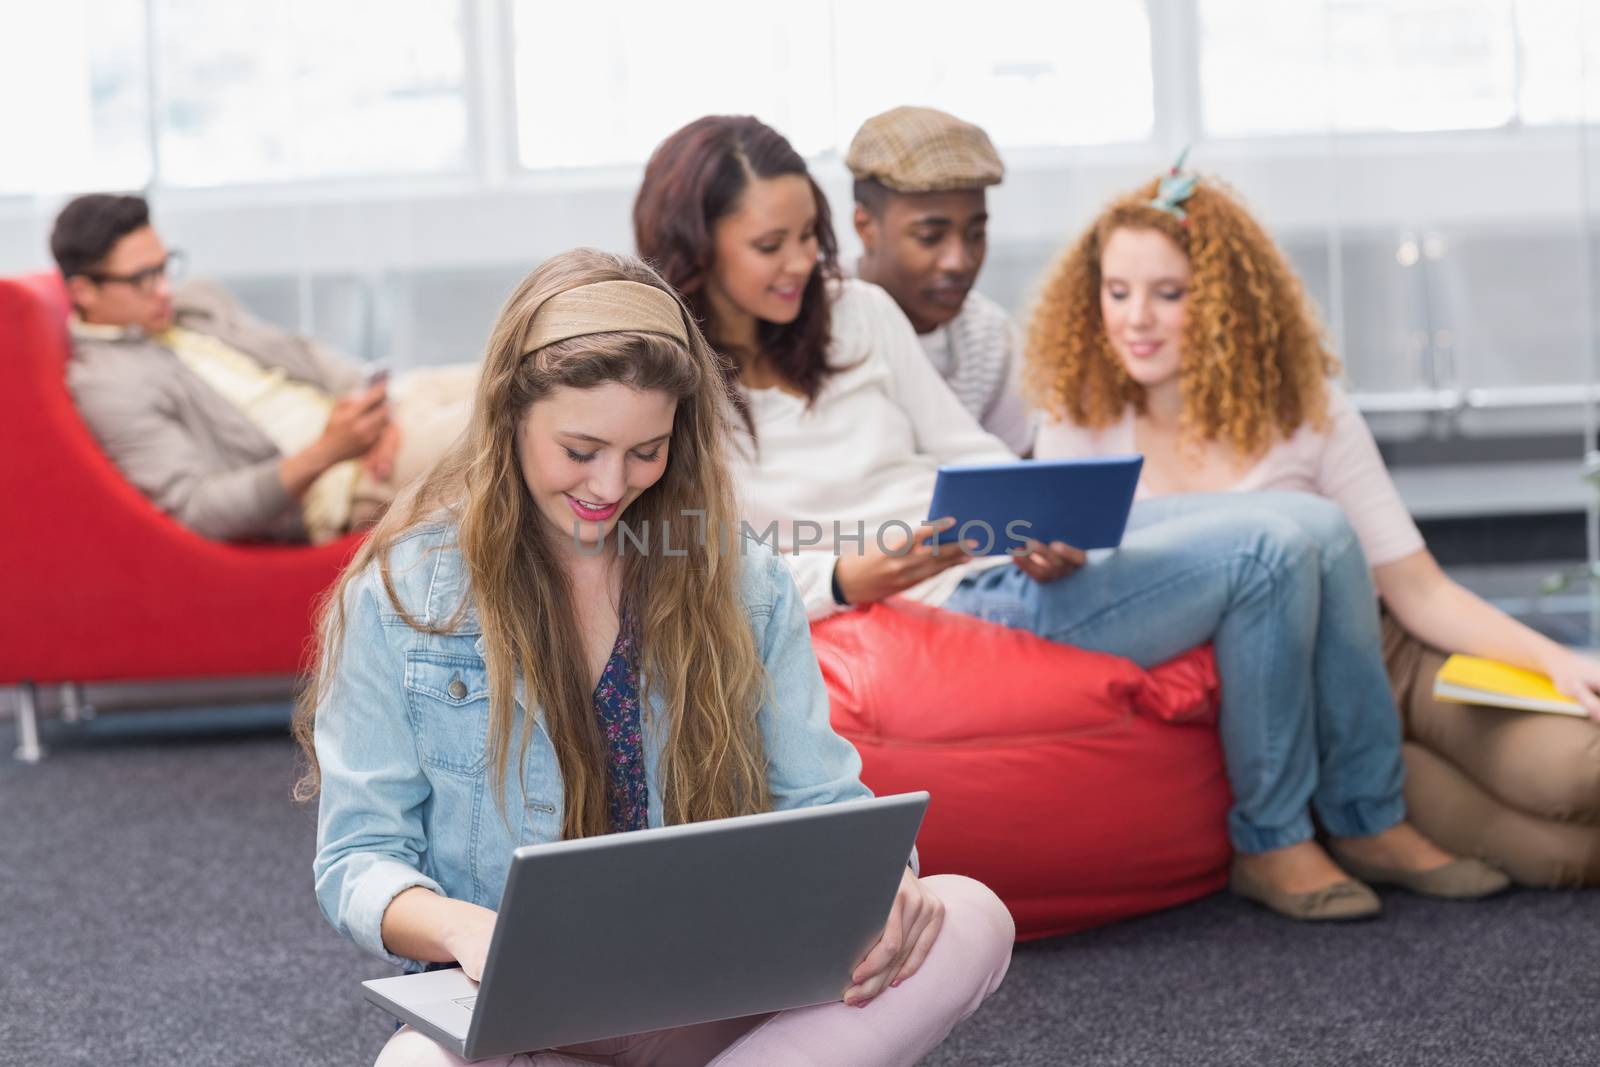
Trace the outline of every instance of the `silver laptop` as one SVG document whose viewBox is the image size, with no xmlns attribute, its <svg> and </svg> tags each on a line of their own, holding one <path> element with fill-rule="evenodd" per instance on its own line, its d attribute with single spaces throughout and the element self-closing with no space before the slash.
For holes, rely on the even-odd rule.
<svg viewBox="0 0 1600 1067">
<path fill-rule="evenodd" d="M 524 847 L 514 853 L 480 985 L 469 981 L 458 968 L 365 981 L 366 997 L 465 1059 L 478 1059 L 833 1001 L 850 985 L 849 973 L 882 932 L 929 799 L 926 791 Z"/>
</svg>

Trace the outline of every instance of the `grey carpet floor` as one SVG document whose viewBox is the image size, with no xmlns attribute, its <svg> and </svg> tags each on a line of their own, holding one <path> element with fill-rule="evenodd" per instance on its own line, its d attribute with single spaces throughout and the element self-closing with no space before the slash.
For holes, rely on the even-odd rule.
<svg viewBox="0 0 1600 1067">
<path fill-rule="evenodd" d="M 226 733 L 200 732 L 196 720 L 104 716 L 88 730 L 52 731 L 53 752 L 36 768 L 0 761 L 0 1064 L 59 1065 L 368 1065 L 388 1033 L 387 1019 L 360 999 L 357 980 L 387 972 L 327 928 L 310 896 L 313 814 L 288 801 L 294 751 L 281 730 L 282 709 L 265 709 L 254 724 L 243 714 Z M 1261 1065 L 1588 1065 L 1600 1063 L 1600 892 L 1517 892 L 1487 903 L 1451 905 L 1389 894 L 1383 920 L 1339 928 L 1298 927 L 1224 895 L 1077 936 L 1020 946 L 1002 990 L 925 1062 L 930 1065 Z"/>
</svg>

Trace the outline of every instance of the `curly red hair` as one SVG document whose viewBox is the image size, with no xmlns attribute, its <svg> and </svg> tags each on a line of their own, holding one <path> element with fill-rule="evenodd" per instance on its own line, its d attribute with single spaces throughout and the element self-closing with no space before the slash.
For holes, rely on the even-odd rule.
<svg viewBox="0 0 1600 1067">
<path fill-rule="evenodd" d="M 1159 184 L 1153 180 L 1110 204 L 1050 270 L 1030 322 L 1026 347 L 1026 383 L 1033 400 L 1053 416 L 1095 429 L 1119 419 L 1128 406 L 1144 411 L 1144 388 L 1128 377 L 1106 334 L 1101 313 L 1101 255 L 1112 233 L 1121 228 L 1157 230 L 1175 243 L 1188 258 L 1192 275 L 1179 376 L 1182 397 L 1181 434 L 1187 442 L 1223 441 L 1243 455 L 1254 455 L 1306 423 L 1320 428 L 1326 424 L 1326 381 L 1340 371 L 1315 310 L 1282 252 L 1233 194 L 1206 178 L 1183 205 L 1188 222 L 1150 204 Z"/>
</svg>

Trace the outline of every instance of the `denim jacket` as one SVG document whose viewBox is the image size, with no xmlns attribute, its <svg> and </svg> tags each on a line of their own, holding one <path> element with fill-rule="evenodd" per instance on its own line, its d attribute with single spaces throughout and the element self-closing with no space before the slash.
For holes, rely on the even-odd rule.
<svg viewBox="0 0 1600 1067">
<path fill-rule="evenodd" d="M 322 776 L 314 876 L 319 906 L 330 922 L 365 950 L 412 970 L 421 966 L 386 952 L 380 935 L 383 912 L 397 894 L 413 885 L 496 909 L 515 847 L 560 839 L 564 793 L 556 754 L 538 712 L 520 776 L 511 766 L 503 809 L 497 804 L 486 759 L 489 701 L 484 645 L 452 523 L 420 525 L 392 546 L 390 574 L 399 600 L 416 619 L 436 626 L 448 623 L 465 600 L 467 608 L 450 634 L 433 635 L 409 627 L 385 592 L 375 563 L 347 586 L 345 630 L 336 672 L 317 710 L 314 741 Z M 745 540 L 741 593 L 772 687 L 759 716 L 774 808 L 797 808 L 865 797 L 858 754 L 829 726 L 828 699 L 810 641 L 805 611 L 785 563 L 758 542 Z M 653 691 L 642 707 L 651 827 L 663 824 L 659 766 L 665 734 L 665 708 Z M 517 752 L 521 722 L 514 728 L 509 751 Z"/>
</svg>

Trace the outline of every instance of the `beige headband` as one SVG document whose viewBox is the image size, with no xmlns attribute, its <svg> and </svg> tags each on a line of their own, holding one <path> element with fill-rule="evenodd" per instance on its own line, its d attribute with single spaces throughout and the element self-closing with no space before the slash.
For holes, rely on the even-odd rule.
<svg viewBox="0 0 1600 1067">
<path fill-rule="evenodd" d="M 689 343 L 678 302 L 665 291 L 647 284 L 625 280 L 610 280 L 583 285 L 547 299 L 536 313 L 524 350 L 530 353 L 553 343 L 579 336 L 620 331 L 654 333 L 670 337 L 687 347 Z"/>
</svg>

